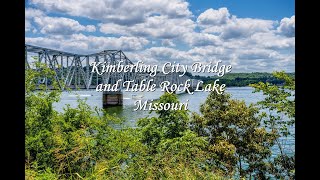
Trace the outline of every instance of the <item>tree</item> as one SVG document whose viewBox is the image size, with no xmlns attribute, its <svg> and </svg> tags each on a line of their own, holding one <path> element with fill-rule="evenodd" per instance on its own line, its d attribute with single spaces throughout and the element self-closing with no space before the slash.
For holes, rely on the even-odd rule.
<svg viewBox="0 0 320 180">
<path fill-rule="evenodd" d="M 141 133 L 141 141 L 148 146 L 149 157 L 147 158 L 149 167 L 145 167 L 149 178 L 154 179 L 164 178 L 173 179 L 181 179 L 190 178 L 203 179 L 207 178 L 212 179 L 216 179 L 219 177 L 212 172 L 206 170 L 208 170 L 204 162 L 209 157 L 205 149 L 207 142 L 206 137 L 199 137 L 197 134 L 190 130 L 189 123 L 189 117 L 186 110 L 156 110 L 157 117 L 145 118 L 140 119 L 138 122 L 139 129 Z M 159 102 L 162 103 L 179 103 L 177 96 L 173 94 L 166 93 L 160 97 Z"/>
<path fill-rule="evenodd" d="M 53 85 L 57 85 L 54 79 L 54 71 L 52 71 L 44 65 L 39 64 L 41 71 L 37 71 L 33 69 L 26 70 L 25 89 L 26 89 L 25 100 L 25 157 L 26 179 L 75 179 L 84 178 L 95 179 L 98 177 L 103 177 L 103 179 L 115 179 L 122 177 L 130 179 L 130 176 L 139 174 L 131 168 L 142 163 L 140 159 L 146 152 L 145 147 L 140 141 L 135 130 L 123 128 L 120 130 L 114 129 L 112 125 L 121 123 L 120 119 L 109 115 L 99 116 L 101 110 L 93 109 L 84 102 L 79 100 L 77 108 L 72 108 L 67 105 L 61 113 L 54 110 L 53 103 L 60 100 L 60 90 L 45 91 L 45 87 L 40 85 L 40 90 L 36 91 L 37 80 L 44 76 L 53 79 Z M 127 168 L 123 167 L 126 164 Z"/>
<path fill-rule="evenodd" d="M 188 116 L 187 111 L 182 109 L 183 110 L 157 110 L 155 111 L 158 117 L 154 117 L 148 118 L 148 117 L 140 119 L 137 124 L 140 128 L 142 135 L 142 142 L 146 144 L 151 148 L 152 152 L 156 150 L 157 147 L 161 140 L 166 139 L 171 139 L 182 136 L 181 132 L 182 133 L 188 129 L 188 120 L 189 120 Z M 166 94 L 162 95 L 158 101 L 160 103 L 179 103 L 178 99 L 175 94 L 164 93 Z"/>
<path fill-rule="evenodd" d="M 51 80 L 51 85 L 56 86 L 55 73 L 44 65 L 39 64 L 40 72 L 33 69 L 26 70 L 25 119 L 25 157 L 26 179 L 171 179 L 217 179 L 234 178 L 239 173 L 240 178 L 248 178 L 265 179 L 270 173 L 277 179 L 294 179 L 294 153 L 289 155 L 279 140 L 284 137 L 294 136 L 290 130 L 294 124 L 294 80 L 282 72 L 274 73 L 279 82 L 284 82 L 282 86 L 266 83 L 252 85 L 257 91 L 261 91 L 267 96 L 264 100 L 258 103 L 259 108 L 253 105 L 247 105 L 242 101 L 230 99 L 230 95 L 225 93 L 221 95 L 212 91 L 200 109 L 201 114 L 193 113 L 191 119 L 187 110 L 156 110 L 157 117 L 148 117 L 140 119 L 136 129 L 123 126 L 122 120 L 87 105 L 85 101 L 79 100 L 76 109 L 67 105 L 62 113 L 54 110 L 53 103 L 59 101 L 61 90 L 46 91 L 45 86 L 39 85 L 40 90 L 36 91 L 37 81 L 44 76 Z M 157 100 L 161 103 L 179 103 L 177 95 L 166 93 Z M 271 148 L 276 145 L 281 153 L 276 158 L 271 158 Z M 120 125 L 120 129 L 113 128 L 115 124 Z"/>
<path fill-rule="evenodd" d="M 273 175 L 277 178 L 290 179 L 294 179 L 295 175 L 295 157 L 294 152 L 290 152 L 287 150 L 285 148 L 287 142 L 288 138 L 295 139 L 293 128 L 294 130 L 295 118 L 295 83 L 294 78 L 289 76 L 284 72 L 274 72 L 272 75 L 280 81 L 284 82 L 281 86 L 269 83 L 264 83 L 262 82 L 255 84 L 250 85 L 255 88 L 255 92 L 262 92 L 266 96 L 264 100 L 260 101 L 257 103 L 261 110 L 264 111 L 261 115 L 264 121 L 263 126 L 273 131 L 277 135 L 275 141 L 280 153 L 276 158 L 272 159 L 270 163 L 271 165 L 270 170 Z"/>
<path fill-rule="evenodd" d="M 273 147 L 274 135 L 272 132 L 267 132 L 265 128 L 261 127 L 261 118 L 257 117 L 258 109 L 252 105 L 248 106 L 242 101 L 230 99 L 230 95 L 226 93 L 220 95 L 215 92 L 211 92 L 204 103 L 200 108 L 201 115 L 193 112 L 193 121 L 191 124 L 192 129 L 200 136 L 207 137 L 208 141 L 207 151 L 211 152 L 211 158 L 209 160 L 213 168 L 217 167 L 228 174 L 232 174 L 236 168 L 240 175 L 240 177 L 250 177 L 254 174 L 257 178 L 265 176 L 264 171 L 267 165 L 264 160 L 269 157 L 270 157 L 271 153 L 270 147 Z"/>
<path fill-rule="evenodd" d="M 40 77 L 45 76 L 49 78 L 54 76 L 53 72 L 49 69 L 42 65 L 37 64 L 42 71 L 35 71 L 31 69 L 26 70 L 26 75 L 25 82 L 26 86 L 25 95 L 25 146 L 26 164 L 32 166 L 36 166 L 40 168 L 44 168 L 48 166 L 53 163 L 52 159 L 53 159 L 52 151 L 48 150 L 54 147 L 53 130 L 53 122 L 57 114 L 54 110 L 52 104 L 58 101 L 60 95 L 59 91 L 52 91 L 48 93 L 41 91 L 35 92 L 36 86 L 36 82 Z M 39 86 L 44 90 L 45 86 Z M 37 164 L 32 163 L 37 161 Z"/>
</svg>

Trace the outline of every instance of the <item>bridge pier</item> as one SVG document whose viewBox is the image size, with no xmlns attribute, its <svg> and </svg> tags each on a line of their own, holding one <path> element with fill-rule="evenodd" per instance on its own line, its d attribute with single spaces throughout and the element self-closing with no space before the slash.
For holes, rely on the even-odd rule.
<svg viewBox="0 0 320 180">
<path fill-rule="evenodd" d="M 115 106 L 122 106 L 123 104 L 123 93 L 121 91 L 111 92 L 107 91 L 103 91 L 103 108 L 105 108 Z"/>
</svg>

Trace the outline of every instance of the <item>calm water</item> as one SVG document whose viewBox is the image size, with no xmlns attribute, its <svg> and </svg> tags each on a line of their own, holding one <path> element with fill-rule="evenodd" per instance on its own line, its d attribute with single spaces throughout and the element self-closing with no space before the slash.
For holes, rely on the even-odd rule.
<svg viewBox="0 0 320 180">
<path fill-rule="evenodd" d="M 133 104 L 136 100 L 132 99 L 132 95 L 142 96 L 142 101 L 147 100 L 156 99 L 160 97 L 163 93 L 159 88 L 154 92 L 123 92 L 123 100 L 124 106 L 112 107 L 108 108 L 107 112 L 111 113 L 115 113 L 119 116 L 126 119 L 128 122 L 132 122 L 133 127 L 136 121 L 136 120 L 142 117 L 149 115 L 149 111 L 133 111 L 137 107 Z M 70 104 L 72 108 L 77 106 L 77 99 L 86 99 L 88 105 L 92 107 L 97 106 L 98 108 L 102 108 L 102 93 L 94 90 L 87 91 L 81 91 L 63 92 L 61 96 L 61 102 L 53 104 L 57 110 L 61 112 L 65 106 L 65 104 Z M 234 99 L 244 100 L 247 104 L 256 102 L 263 99 L 262 93 L 252 93 L 253 88 L 249 87 L 228 87 L 227 92 L 231 94 Z M 187 93 L 179 94 L 178 95 L 180 102 L 185 102 L 189 99 L 189 104 L 188 109 L 193 112 L 199 112 L 200 104 L 204 103 L 209 93 L 210 92 L 194 92 L 193 96 Z"/>
<path fill-rule="evenodd" d="M 135 95 L 143 96 L 142 101 L 145 100 L 158 99 L 163 93 L 159 88 L 154 92 L 123 92 L 123 101 L 124 105 L 122 106 L 108 108 L 107 112 L 111 114 L 115 114 L 120 117 L 125 119 L 127 124 L 132 127 L 136 127 L 136 121 L 140 118 L 148 116 L 154 116 L 147 111 L 133 111 L 136 107 L 134 104 L 135 100 L 132 99 L 132 95 L 137 94 Z M 77 98 L 83 99 L 87 99 L 87 104 L 92 107 L 97 106 L 98 108 L 102 108 L 102 92 L 97 92 L 94 90 L 90 90 L 88 91 L 81 91 L 63 92 L 61 96 L 61 101 L 54 104 L 55 108 L 59 111 L 63 111 L 63 106 L 64 108 L 66 104 L 70 104 L 71 107 L 77 107 Z M 232 98 L 246 101 L 246 104 L 255 103 L 258 101 L 263 100 L 264 96 L 260 93 L 252 93 L 253 88 L 249 87 L 228 87 L 226 92 L 230 93 Z M 192 95 L 188 94 L 178 94 L 179 102 L 186 102 L 187 98 L 189 100 L 189 104 L 188 109 L 193 112 L 199 112 L 199 108 L 202 103 L 204 103 L 209 93 L 210 92 L 196 92 Z M 282 137 L 281 141 L 285 142 L 287 145 L 284 150 L 288 153 L 294 153 L 294 145 L 295 143 L 293 138 L 286 139 Z M 274 151 L 277 155 L 278 149 L 275 146 Z M 290 131 L 294 133 L 294 127 Z"/>
</svg>

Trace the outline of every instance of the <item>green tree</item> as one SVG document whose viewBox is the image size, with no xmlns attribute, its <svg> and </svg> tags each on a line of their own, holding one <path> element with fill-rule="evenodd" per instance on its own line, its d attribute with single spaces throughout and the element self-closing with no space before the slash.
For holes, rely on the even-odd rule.
<svg viewBox="0 0 320 180">
<path fill-rule="evenodd" d="M 137 174 L 132 168 L 135 164 L 139 164 L 141 157 L 144 157 L 145 147 L 140 141 L 135 130 L 123 128 L 119 130 L 113 128 L 113 125 L 121 123 L 120 119 L 106 114 L 101 117 L 101 111 L 90 107 L 85 102 L 79 100 L 77 108 L 72 108 L 67 105 L 61 113 L 54 110 L 53 103 L 59 101 L 60 97 L 60 93 L 59 89 L 51 91 L 45 91 L 45 86 L 40 85 L 40 90 L 36 91 L 38 79 L 44 76 L 52 79 L 52 85 L 57 85 L 53 78 L 55 73 L 45 66 L 40 64 L 41 71 L 37 71 L 33 69 L 26 70 L 25 119 L 25 157 L 26 179 L 76 179 L 83 178 L 94 179 L 102 177 L 105 179 L 115 179 L 119 177 L 130 179 L 130 176 Z"/>
<path fill-rule="evenodd" d="M 281 85 L 279 85 L 268 83 L 264 83 L 262 82 L 255 84 L 250 85 L 255 88 L 255 92 L 262 92 L 266 96 L 264 100 L 260 101 L 257 103 L 260 108 L 263 112 L 260 116 L 263 118 L 265 127 L 272 130 L 276 135 L 275 141 L 280 153 L 276 158 L 272 159 L 270 163 L 271 165 L 270 169 L 271 173 L 275 175 L 276 178 L 287 179 L 294 179 L 295 175 L 295 157 L 294 152 L 288 152 L 285 148 L 289 138 L 294 140 L 295 136 L 293 131 L 295 122 L 295 81 L 293 77 L 289 76 L 284 72 L 274 72 L 272 75 L 280 81 L 285 82 Z"/>
<path fill-rule="evenodd" d="M 228 174 L 232 174 L 236 167 L 241 177 L 250 177 L 253 175 L 258 178 L 262 178 L 265 177 L 264 170 L 266 167 L 265 159 L 271 156 L 271 152 L 270 147 L 273 147 L 274 135 L 272 132 L 267 132 L 265 128 L 261 127 L 261 118 L 257 117 L 258 109 L 252 105 L 248 106 L 242 101 L 230 99 L 230 95 L 226 93 L 220 95 L 212 91 L 200 108 L 201 115 L 193 113 L 192 129 L 200 136 L 208 137 L 208 150 L 212 155 L 209 161 L 212 165 L 213 168 L 217 167 Z"/>
<path fill-rule="evenodd" d="M 39 78 L 45 76 L 49 78 L 54 76 L 54 73 L 44 66 L 39 64 L 36 65 L 43 70 L 41 71 L 35 71 L 31 69 L 26 70 L 26 75 L 25 82 L 26 86 L 25 97 L 25 146 L 26 164 L 31 166 L 36 166 L 40 168 L 44 168 L 50 166 L 48 165 L 53 164 L 52 148 L 54 147 L 53 130 L 53 122 L 57 114 L 53 109 L 52 104 L 58 101 L 60 95 L 59 91 L 52 91 L 48 93 L 44 92 L 45 87 L 40 85 L 39 89 L 44 89 L 41 91 L 35 92 L 37 82 Z M 31 164 L 36 161 L 38 163 Z"/>
<path fill-rule="evenodd" d="M 189 122 L 188 114 L 186 110 L 155 110 L 156 114 L 158 114 L 158 117 L 154 117 L 148 118 L 148 117 L 140 119 L 137 123 L 141 130 L 142 136 L 142 142 L 148 145 L 152 152 L 156 151 L 157 147 L 161 140 L 166 139 L 171 139 L 182 136 L 181 132 L 182 133 L 188 129 L 188 120 Z M 179 101 L 175 94 L 164 93 L 166 94 L 162 95 L 158 101 L 160 103 L 179 103 Z"/>
<path fill-rule="evenodd" d="M 234 173 L 239 172 L 241 178 L 248 178 L 265 179 L 269 172 L 278 179 L 294 178 L 294 154 L 289 156 L 280 142 L 280 138 L 294 136 L 290 130 L 294 123 L 294 80 L 283 72 L 273 73 L 279 82 L 285 82 L 282 86 L 266 83 L 251 85 L 258 91 L 262 91 L 266 96 L 265 100 L 258 103 L 260 110 L 252 105 L 247 106 L 243 101 L 230 99 L 230 95 L 225 93 L 221 95 L 211 92 L 205 102 L 200 108 L 201 114 L 193 113 L 191 118 L 186 110 L 156 110 L 157 117 L 147 117 L 139 120 L 137 129 L 125 127 L 120 119 L 102 112 L 87 105 L 85 101 L 79 100 L 77 107 L 73 108 L 67 105 L 62 113 L 55 111 L 52 104 L 60 100 L 60 91 L 54 78 L 55 74 L 44 65 L 38 64 L 38 71 L 31 69 L 26 69 L 25 131 L 26 139 L 25 157 L 26 179 L 229 179 L 234 178 Z M 157 102 L 161 103 L 179 103 L 177 95 L 165 93 Z M 50 80 L 50 84 L 58 90 L 46 91 L 44 84 L 37 87 L 37 81 L 45 76 Z M 271 148 L 276 144 L 281 154 L 275 158 L 271 158 Z M 121 129 L 115 129 L 114 125 L 120 125 Z"/>
<path fill-rule="evenodd" d="M 141 133 L 141 141 L 148 146 L 149 157 L 147 159 L 149 163 L 149 167 L 146 167 L 149 178 L 153 179 L 165 178 L 172 179 L 216 179 L 220 177 L 208 170 L 204 162 L 209 157 L 205 149 L 207 142 L 206 137 L 200 137 L 195 133 L 190 130 L 188 112 L 185 110 L 156 110 L 157 117 L 145 118 L 140 119 L 138 122 L 139 129 Z M 162 103 L 179 103 L 177 96 L 174 94 L 164 93 L 157 102 Z"/>
</svg>

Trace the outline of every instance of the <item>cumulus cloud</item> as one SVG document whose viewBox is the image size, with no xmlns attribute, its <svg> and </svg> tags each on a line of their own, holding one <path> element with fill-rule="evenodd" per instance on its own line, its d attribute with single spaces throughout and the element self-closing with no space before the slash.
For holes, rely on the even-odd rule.
<svg viewBox="0 0 320 180">
<path fill-rule="evenodd" d="M 96 27 L 93 25 L 87 25 L 86 27 L 85 25 L 85 30 L 88 32 L 95 32 L 96 31 Z"/>
<path fill-rule="evenodd" d="M 153 47 L 140 51 L 127 53 L 127 55 L 131 60 L 137 62 L 135 61 L 141 60 L 145 62 L 146 64 L 150 64 L 151 63 L 160 65 L 164 62 L 169 62 L 167 61 L 174 62 L 178 62 L 182 64 L 188 64 L 188 65 L 197 60 L 199 61 L 200 57 L 197 59 L 196 55 L 190 55 L 187 51 L 183 51 L 168 47 Z"/>
<path fill-rule="evenodd" d="M 192 46 L 202 46 L 213 45 L 217 45 L 217 46 L 221 44 L 221 41 L 218 36 L 212 34 L 204 33 L 199 33 L 193 32 L 191 33 L 187 33 L 183 34 L 182 39 L 185 42 L 189 45 Z"/>
<path fill-rule="evenodd" d="M 77 33 L 81 31 L 93 32 L 97 31 L 94 25 L 88 25 L 86 26 L 82 25 L 77 21 L 73 19 L 62 17 L 53 17 L 47 16 L 44 12 L 37 9 L 29 8 L 28 7 L 25 11 L 26 16 L 25 21 L 25 31 L 29 31 L 36 28 L 32 24 L 36 25 L 39 30 L 42 34 L 57 35 L 71 35 L 75 33 Z"/>
<path fill-rule="evenodd" d="M 81 34 L 74 34 L 67 38 L 63 38 L 59 39 L 58 37 L 38 37 L 34 38 L 26 37 L 25 39 L 26 43 L 34 45 L 66 51 L 77 53 L 92 53 L 97 52 L 108 49 L 119 49 L 126 51 L 139 50 L 149 43 L 149 42 L 146 38 L 128 37 L 122 36 L 118 38 L 114 37 L 108 37 L 88 36 Z"/>
<path fill-rule="evenodd" d="M 25 20 L 25 30 L 26 32 L 31 30 L 32 28 L 31 22 L 29 20 Z"/>
<path fill-rule="evenodd" d="M 251 36 L 248 42 L 257 47 L 272 49 L 276 50 L 293 49 L 295 48 L 295 39 L 294 37 L 290 37 L 282 36 L 273 32 L 268 32 L 264 33 L 257 33 Z"/>
<path fill-rule="evenodd" d="M 120 49 L 124 51 L 128 58 L 134 61 L 142 60 L 147 64 L 161 64 L 168 61 L 191 65 L 194 62 L 210 63 L 210 61 L 223 60 L 223 64 L 232 64 L 234 72 L 242 72 L 283 70 L 294 71 L 294 57 L 295 39 L 294 34 L 295 22 L 294 15 L 290 18 L 283 18 L 279 23 L 274 20 L 247 18 L 240 18 L 230 13 L 227 8 L 207 9 L 197 17 L 193 18 L 186 1 L 182 0 L 156 0 L 152 1 L 146 0 L 137 1 L 121 0 L 74 0 L 66 1 L 44 0 L 31 0 L 31 5 L 40 9 L 26 8 L 26 31 L 40 32 L 38 37 L 26 37 L 26 43 L 66 51 L 84 54 L 97 52 L 107 49 Z M 81 19 L 85 18 L 87 22 L 94 22 L 90 25 L 83 25 Z M 78 22 L 76 16 L 81 17 Z M 52 14 L 60 14 L 54 17 Z M 92 32 L 89 36 L 86 32 Z"/>
<path fill-rule="evenodd" d="M 164 39 L 164 41 L 163 39 L 161 43 L 162 45 L 163 46 L 175 47 L 176 45 L 173 43 L 174 42 L 168 39 Z"/>
<path fill-rule="evenodd" d="M 232 16 L 230 19 L 226 20 L 226 23 L 218 25 L 214 23 L 210 25 L 208 21 L 206 25 L 200 24 L 198 25 L 202 28 L 202 32 L 209 33 L 213 33 L 218 34 L 224 39 L 241 38 L 245 38 L 259 32 L 266 32 L 271 31 L 274 27 L 275 22 L 270 20 L 266 20 L 249 18 L 237 18 L 236 16 Z"/>
<path fill-rule="evenodd" d="M 141 23 L 130 26 L 124 25 L 119 25 L 112 23 L 99 24 L 100 28 L 100 31 L 106 34 L 115 34 L 126 35 L 139 36 L 157 38 L 166 39 L 170 39 L 178 37 L 186 33 L 192 32 L 195 27 L 195 23 L 190 19 L 185 18 L 175 19 L 170 19 L 165 16 L 151 16 L 153 17 L 148 17 L 144 23 Z"/>
<path fill-rule="evenodd" d="M 45 15 L 46 14 L 42 11 L 38 9 L 30 8 L 26 8 L 25 11 L 25 18 L 29 20 L 35 17 L 40 17 Z"/>
<path fill-rule="evenodd" d="M 253 72 L 251 71 L 269 72 L 280 69 L 288 71 L 292 71 L 294 68 L 294 55 L 288 54 L 283 54 L 277 51 L 270 49 L 264 49 L 252 47 L 249 47 L 253 49 L 240 48 L 242 49 L 228 49 L 223 47 L 211 46 L 202 46 L 200 47 L 196 47 L 189 50 L 178 50 L 173 48 L 165 47 L 152 47 L 141 51 L 135 52 L 126 53 L 131 60 L 135 62 L 141 60 L 148 64 L 156 64 L 160 65 L 164 62 L 170 61 L 171 62 L 178 62 L 182 64 L 190 65 L 195 62 L 201 62 L 204 64 L 221 60 L 223 61 L 223 64 L 227 65 L 231 64 L 233 67 L 233 72 L 247 72 L 245 71 Z M 209 74 L 201 74 L 204 75 L 211 75 Z"/>
<path fill-rule="evenodd" d="M 244 38 L 248 37 L 258 32 L 267 32 L 273 29 L 275 22 L 270 20 L 257 19 L 249 18 L 239 18 L 229 13 L 228 9 L 224 7 L 216 10 L 211 8 L 205 11 L 198 16 L 197 21 L 198 26 L 200 27 L 202 32 L 219 34 L 223 39 Z"/>
<path fill-rule="evenodd" d="M 277 28 L 278 32 L 288 37 L 294 37 L 295 35 L 295 17 L 294 15 L 290 18 L 283 18 L 280 22 L 280 26 Z"/>
<path fill-rule="evenodd" d="M 31 31 L 37 30 L 35 29 L 37 28 L 33 26 L 32 22 L 35 17 L 39 17 L 44 16 L 44 12 L 40 10 L 32 8 L 26 8 L 25 11 L 25 30 L 26 32 Z"/>
<path fill-rule="evenodd" d="M 226 53 L 226 49 L 221 46 L 207 46 L 203 47 L 195 47 L 187 51 L 187 53 L 193 56 L 200 56 L 205 57 L 214 56 L 219 57 Z"/>
<path fill-rule="evenodd" d="M 257 60 L 266 59 L 275 58 L 280 54 L 276 52 L 276 51 L 264 49 L 256 48 L 252 49 L 246 49 L 238 50 L 237 55 L 239 59 L 248 60 Z"/>
<path fill-rule="evenodd" d="M 229 13 L 228 9 L 224 8 L 216 9 L 209 9 L 200 14 L 197 19 L 197 25 L 200 29 L 199 33 L 187 36 L 184 40 L 194 48 L 190 49 L 188 52 L 193 57 L 199 58 L 199 56 L 204 58 L 213 57 L 213 59 L 219 59 L 225 62 L 230 63 L 234 66 L 234 70 L 239 71 L 270 71 L 282 69 L 285 70 L 294 70 L 294 50 L 295 46 L 294 29 L 294 16 L 290 18 L 285 18 L 277 25 L 277 21 L 271 20 L 248 18 L 239 18 L 236 16 Z M 204 34 L 216 35 L 215 41 L 208 41 L 211 42 L 215 42 L 216 44 L 205 43 L 209 38 L 204 36 Z M 204 37 L 203 40 L 198 37 Z M 194 43 L 199 41 L 203 43 Z"/>
<path fill-rule="evenodd" d="M 72 19 L 61 17 L 52 17 L 46 16 L 44 17 L 35 17 L 34 19 L 35 25 L 36 23 L 39 28 L 41 33 L 46 34 L 50 34 L 57 35 L 55 34 L 67 35 L 71 35 L 78 32 L 83 31 L 93 32 L 96 30 L 94 25 L 90 25 L 86 26 L 82 25 L 77 21 Z"/>
<path fill-rule="evenodd" d="M 237 18 L 235 17 L 230 20 L 230 22 L 225 25 L 222 29 L 221 37 L 224 39 L 241 38 L 248 37 L 258 32 L 267 32 L 273 29 L 273 26 L 274 22 L 269 20 L 265 20 L 248 18 Z"/>
<path fill-rule="evenodd" d="M 229 21 L 230 16 L 229 12 L 227 8 L 223 7 L 224 8 L 220 8 L 217 10 L 215 10 L 211 8 L 200 14 L 197 19 L 197 23 L 199 23 L 199 25 L 219 25 L 227 23 L 228 19 Z"/>
<path fill-rule="evenodd" d="M 188 8 L 188 2 L 181 0 L 152 0 L 154 1 L 146 0 L 133 1 L 129 0 L 70 0 L 66 1 L 46 0 L 31 0 L 30 2 L 35 5 L 47 11 L 52 12 L 56 12 L 68 14 L 72 16 L 80 16 L 102 21 L 103 22 L 111 22 L 117 24 L 126 25 L 130 25 L 143 22 L 148 17 L 154 14 L 159 14 L 167 16 L 171 18 L 187 17 L 192 15 L 191 11 Z"/>
</svg>

